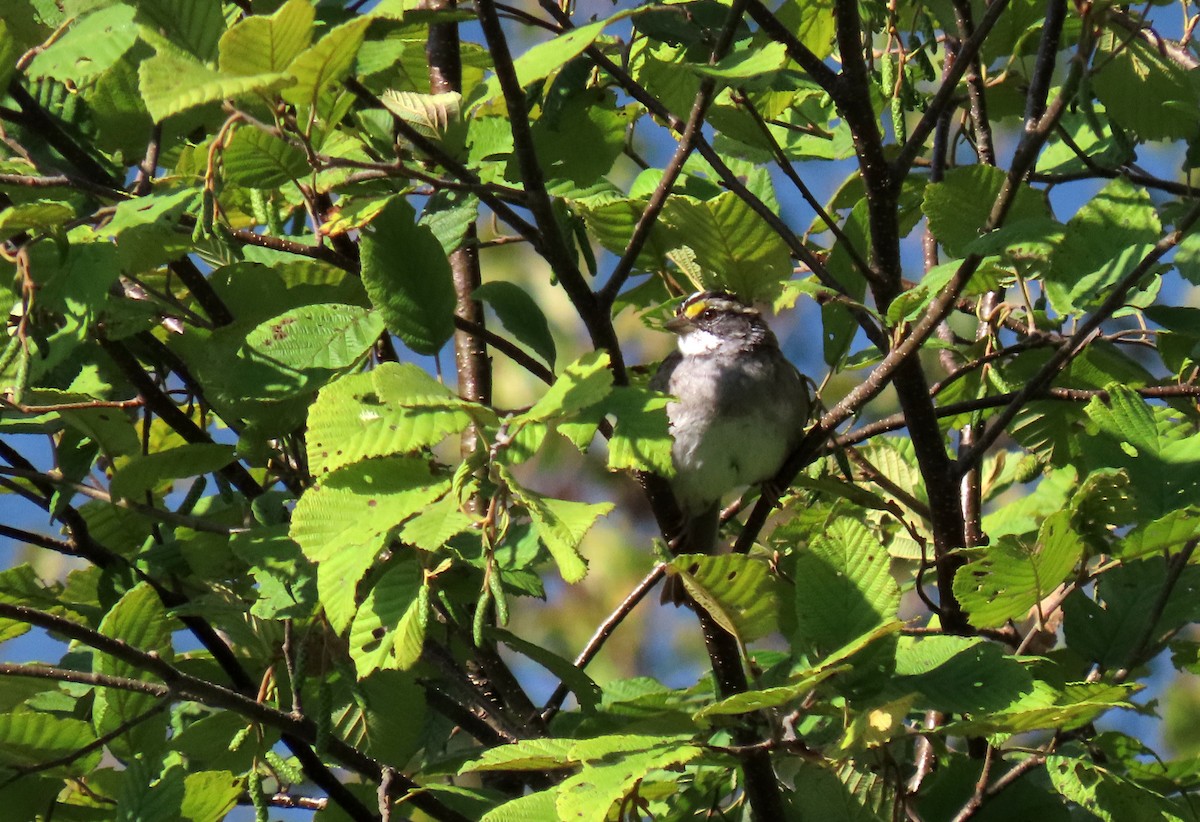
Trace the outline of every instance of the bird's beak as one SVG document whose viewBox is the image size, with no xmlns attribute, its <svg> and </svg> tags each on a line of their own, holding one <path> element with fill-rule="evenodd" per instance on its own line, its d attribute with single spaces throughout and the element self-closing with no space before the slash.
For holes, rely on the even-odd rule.
<svg viewBox="0 0 1200 822">
<path fill-rule="evenodd" d="M 664 328 L 671 332 L 679 334 L 691 328 L 693 324 L 691 320 L 685 316 L 676 316 L 669 320 L 664 324 Z"/>
</svg>

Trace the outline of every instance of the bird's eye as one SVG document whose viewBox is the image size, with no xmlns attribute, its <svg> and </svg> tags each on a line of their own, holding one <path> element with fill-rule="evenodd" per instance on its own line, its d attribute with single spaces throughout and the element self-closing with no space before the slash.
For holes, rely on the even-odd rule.
<svg viewBox="0 0 1200 822">
<path fill-rule="evenodd" d="M 705 320 L 712 320 L 717 314 L 716 309 L 709 308 L 704 310 L 701 314 L 701 318 Z"/>
</svg>

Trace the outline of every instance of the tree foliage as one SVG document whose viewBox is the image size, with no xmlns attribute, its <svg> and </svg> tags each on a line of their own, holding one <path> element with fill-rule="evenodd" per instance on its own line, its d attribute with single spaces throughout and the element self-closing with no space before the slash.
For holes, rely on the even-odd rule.
<svg viewBox="0 0 1200 822">
<path fill-rule="evenodd" d="M 0 231 L 9 321 L 0 346 L 0 534 L 20 548 L 0 577 L 0 641 L 37 650 L 0 665 L 0 797 L 7 819 L 222 819 L 244 804 L 261 820 L 282 807 L 308 809 L 319 819 L 925 819 L 1198 819 L 1195 727 L 1170 725 L 1174 754 L 1119 717 L 1161 715 L 1162 669 L 1200 674 L 1200 616 L 1199 310 L 1187 303 L 1200 278 L 1199 203 L 1191 184 L 1200 136 L 1195 20 L 1171 36 L 1168 7 L 1141 14 L 1108 3 L 806 0 L 526 6 L 444 0 L 6 0 L 0 30 Z M 647 388 L 663 320 L 681 294 L 715 286 L 772 307 L 800 343 L 822 399 L 806 437 L 773 483 L 750 491 L 723 531 L 732 553 L 672 558 L 660 539 L 674 524 L 666 398 Z M 590 665 L 615 629 L 645 656 L 657 630 L 645 593 L 666 574 L 678 575 L 694 603 L 681 614 L 712 672 L 675 688 L 629 662 Z"/>
</svg>

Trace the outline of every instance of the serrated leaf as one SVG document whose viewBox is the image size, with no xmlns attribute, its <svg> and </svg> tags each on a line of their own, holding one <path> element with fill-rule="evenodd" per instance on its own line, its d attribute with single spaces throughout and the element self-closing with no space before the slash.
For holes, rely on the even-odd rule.
<svg viewBox="0 0 1200 822">
<path fill-rule="evenodd" d="M 405 670 L 415 664 L 423 646 L 427 613 L 420 591 L 424 583 L 424 571 L 413 556 L 394 560 L 370 591 L 351 624 L 349 645 L 359 680 L 380 668 Z"/>
<path fill-rule="evenodd" d="M 383 318 L 376 311 L 352 305 L 319 304 L 302 306 L 285 312 L 259 325 L 247 334 L 240 356 L 266 360 L 281 370 L 301 373 L 318 369 L 337 370 L 349 367 L 366 355 L 384 330 Z"/>
<path fill-rule="evenodd" d="M 1115 773 L 1086 760 L 1062 756 L 1047 756 L 1045 766 L 1053 786 L 1066 799 L 1074 803 L 1094 817 L 1110 822 L 1184 822 L 1194 817 L 1190 814 L 1185 814 L 1169 802 L 1165 797 Z"/>
<path fill-rule="evenodd" d="M 895 693 L 913 693 L 916 697 L 912 703 L 915 708 L 970 714 L 1004 708 L 1032 690 L 1032 677 L 1022 664 L 993 643 L 977 638 L 934 636 L 921 638 L 901 638 L 897 651 L 895 676 L 890 685 Z"/>
<path fill-rule="evenodd" d="M 711 716 L 740 714 L 783 705 L 801 697 L 825 680 L 838 674 L 852 670 L 851 658 L 879 639 L 899 632 L 904 624 L 896 620 L 892 620 L 878 626 L 828 655 L 816 666 L 791 674 L 788 684 L 735 694 L 708 705 L 692 716 L 697 721 L 702 721 Z"/>
<path fill-rule="evenodd" d="M 173 661 L 172 631 L 182 627 L 169 618 L 157 594 L 149 584 L 143 582 L 126 592 L 105 616 L 99 627 L 99 633 L 139 649 L 152 649 L 165 661 Z M 153 707 L 159 698 L 147 694 L 106 687 L 97 691 L 92 723 L 99 735 L 110 732 L 123 723 L 141 715 Z M 140 740 L 154 738 L 165 731 L 165 721 L 139 724 L 109 746 L 125 753 L 138 748 Z M 96 673 L 143 680 L 147 676 L 132 664 L 106 654 L 96 653 L 93 667 Z"/>
<path fill-rule="evenodd" d="M 199 771 L 184 775 L 184 794 L 180 811 L 180 818 L 195 822 L 221 822 L 236 806 L 239 798 L 245 789 L 242 778 L 229 771 Z"/>
<path fill-rule="evenodd" d="M 1039 679 L 1035 679 L 1033 691 L 1003 710 L 947 725 L 945 731 L 955 735 L 961 734 L 980 735 L 996 733 L 1012 734 L 1049 728 L 1071 730 L 1094 720 L 1102 714 L 1115 708 L 1131 708 L 1130 696 L 1142 687 L 1138 685 L 1110 685 L 1102 683 L 1069 683 L 1061 688 L 1056 688 Z"/>
<path fill-rule="evenodd" d="M 1081 657 L 1094 661 L 1107 670 L 1135 666 L 1148 659 L 1165 637 L 1189 622 L 1200 619 L 1200 566 L 1189 565 L 1180 573 L 1155 623 L 1149 624 L 1155 613 L 1146 605 L 1161 594 L 1168 580 L 1166 562 L 1160 555 L 1118 567 L 1104 573 L 1096 583 L 1095 601 L 1079 590 L 1063 602 L 1064 632 L 1069 647 Z M 1143 640 L 1148 640 L 1146 647 L 1142 647 Z"/>
<path fill-rule="evenodd" d="M 604 405 L 605 413 L 616 415 L 613 435 L 609 441 L 608 469 L 613 470 L 628 469 L 650 471 L 669 479 L 676 474 L 671 452 L 673 444 L 666 412 L 670 399 L 647 390 L 628 386 L 614 388 Z"/>
<path fill-rule="evenodd" d="M 1088 439 L 1086 448 L 1082 450 L 1082 460 L 1092 469 L 1107 467 L 1122 469 L 1127 473 L 1136 510 L 1142 521 L 1160 518 L 1177 509 L 1194 503 L 1200 483 L 1200 437 L 1195 436 L 1194 426 L 1172 409 L 1149 404 L 1136 393 L 1122 385 L 1107 385 L 1108 401 L 1093 397 L 1084 410 L 1097 429 Z"/>
<path fill-rule="evenodd" d="M 1160 518 L 1144 524 L 1119 539 L 1117 555 L 1124 559 L 1134 559 L 1163 552 L 1170 554 L 1182 549 L 1187 543 L 1200 537 L 1200 512 L 1193 507 L 1172 510 Z"/>
<path fill-rule="evenodd" d="M 435 354 L 454 333 L 453 313 L 456 299 L 448 261 L 441 245 L 428 227 L 417 225 L 414 208 L 403 197 L 393 197 L 375 218 L 362 238 L 362 278 L 372 302 L 383 316 L 390 330 L 402 339 L 416 353 Z"/>
<path fill-rule="evenodd" d="M 568 366 L 556 379 L 554 383 L 529 411 L 517 418 L 516 422 L 543 421 L 558 417 L 568 417 L 603 400 L 610 392 L 613 380 L 607 352 L 593 350 Z"/>
<path fill-rule="evenodd" d="M 216 3 L 195 2 L 191 0 L 139 0 L 137 7 L 137 20 L 143 24 L 143 39 L 154 38 L 167 41 L 200 61 L 208 61 L 216 56 L 217 45 L 226 28 L 221 6 Z M 156 40 L 150 40 L 157 46 Z"/>
<path fill-rule="evenodd" d="M 390 530 L 445 493 L 449 482 L 433 477 L 426 461 L 418 458 L 388 457 L 358 462 L 328 475 L 302 495 L 293 514 L 290 535 L 301 547 L 310 559 L 319 563 L 342 551 L 359 552 L 372 556 L 382 547 Z"/>
<path fill-rule="evenodd" d="M 112 479 L 110 490 L 113 497 L 141 501 L 146 492 L 156 490 L 173 480 L 202 475 L 216 471 L 234 461 L 234 450 L 232 446 L 213 443 L 191 443 L 156 453 L 137 456 L 118 468 Z"/>
<path fill-rule="evenodd" d="M 294 58 L 309 45 L 315 14 L 312 4 L 306 0 L 289 0 L 271 16 L 251 15 L 239 21 L 221 37 L 218 45 L 220 71 L 230 74 L 253 75 L 284 71 Z"/>
<path fill-rule="evenodd" d="M 456 496 L 452 493 L 424 508 L 421 513 L 405 523 L 399 534 L 399 539 L 405 543 L 426 551 L 434 551 L 443 547 L 450 538 L 475 526 L 475 520 L 463 512 Z"/>
<path fill-rule="evenodd" d="M 638 750 L 630 745 L 629 738 L 619 738 L 612 741 L 620 746 L 613 749 L 614 756 L 585 765 L 578 774 L 568 777 L 558 788 L 555 806 L 561 819 L 571 819 L 583 822 L 602 822 L 608 818 L 613 805 L 625 798 L 652 770 L 675 769 L 702 756 L 704 752 L 703 748 L 673 741 L 663 744 L 662 738 L 654 738 L 658 745 L 647 750 Z"/>
<path fill-rule="evenodd" d="M 487 628 L 487 636 L 496 639 L 540 665 L 565 684 L 576 697 L 584 713 L 591 713 L 599 704 L 602 692 L 599 686 L 585 672 L 570 661 L 548 650 L 521 638 L 506 630 L 498 628 Z"/>
<path fill-rule="evenodd" d="M 1068 222 L 1063 239 L 1050 258 L 1050 270 L 1046 275 L 1046 292 L 1054 309 L 1062 314 L 1074 313 L 1096 306 L 1108 296 L 1109 289 L 1150 251 L 1161 234 L 1161 224 L 1148 193 L 1122 178 L 1116 178 L 1082 206 Z"/>
<path fill-rule="evenodd" d="M 531 771 L 550 770 L 572 767 L 579 762 L 570 755 L 577 740 L 549 738 L 545 739 L 523 739 L 508 745 L 497 746 L 482 752 L 479 757 L 466 761 L 459 769 L 458 774 L 499 770 Z"/>
<path fill-rule="evenodd" d="M 689 197 L 673 196 L 668 199 L 661 218 L 672 227 L 672 244 L 686 246 L 696 254 L 696 262 L 704 273 L 704 280 L 698 285 L 706 289 L 718 288 L 732 291 L 745 300 L 771 302 L 781 294 L 783 282 L 790 278 L 792 270 L 789 252 L 782 238 L 742 200 L 732 192 L 725 192 L 710 200 L 702 201 Z"/>
<path fill-rule="evenodd" d="M 980 164 L 949 169 L 941 182 L 926 186 L 922 210 L 929 222 L 930 229 L 951 255 L 961 257 L 987 226 L 988 217 L 1007 177 L 1002 169 Z M 1022 184 L 1007 215 L 1006 223 L 1050 217 L 1043 196 L 1027 185 Z"/>
<path fill-rule="evenodd" d="M 322 389 L 309 412 L 307 448 L 310 472 L 318 477 L 365 458 L 411 453 L 437 444 L 448 435 L 464 430 L 472 420 L 472 412 L 483 413 L 457 396 L 413 364 L 384 363 L 370 373 L 345 377 Z"/>
<path fill-rule="evenodd" d="M 587 565 L 578 552 L 583 537 L 599 517 L 607 515 L 614 507 L 611 503 L 586 503 L 548 498 L 531 492 L 519 486 L 505 468 L 498 466 L 515 498 L 528 510 L 539 538 L 551 553 L 564 580 L 570 584 L 580 581 L 586 575 Z"/>
<path fill-rule="evenodd" d="M 355 17 L 323 35 L 317 42 L 297 55 L 287 67 L 286 73 L 295 79 L 295 83 L 282 91 L 283 98 L 288 102 L 299 105 L 313 105 L 320 94 L 342 80 L 350 73 L 370 19 L 366 17 Z"/>
<path fill-rule="evenodd" d="M 524 289 L 513 283 L 502 281 L 493 281 L 480 286 L 472 292 L 472 298 L 490 305 L 503 326 L 520 342 L 528 346 L 553 368 L 556 356 L 556 346 L 547 320 L 539 305 Z"/>
<path fill-rule="evenodd" d="M 1196 112 L 1200 98 L 1188 70 L 1157 50 L 1154 46 L 1135 38 L 1131 40 L 1109 31 L 1102 39 L 1097 56 L 1099 69 L 1092 81 L 1095 93 L 1113 119 L 1145 140 L 1193 139 L 1200 131 L 1200 117 Z"/>
<path fill-rule="evenodd" d="M 606 19 L 577 27 L 549 41 L 536 44 L 516 57 L 512 66 L 521 89 L 527 88 L 533 83 L 547 76 L 581 53 L 591 45 L 607 25 L 637 13 L 637 8 L 622 11 Z M 492 100 L 500 95 L 501 90 L 499 81 L 494 75 L 473 91 L 467 102 L 468 108 L 475 108 Z"/>
<path fill-rule="evenodd" d="M 115 5 L 92 12 L 81 18 L 59 39 L 36 55 L 26 71 L 30 78 L 48 77 L 60 81 L 69 81 L 78 86 L 101 75 L 113 66 L 137 42 L 138 30 L 134 20 L 134 9 L 127 5 Z"/>
<path fill-rule="evenodd" d="M 839 517 L 811 541 L 807 549 L 797 553 L 794 576 L 796 591 L 797 639 L 805 645 L 828 651 L 839 647 L 893 618 L 900 601 L 899 589 L 890 572 L 890 558 L 886 550 L 863 524 L 853 520 Z"/>
<path fill-rule="evenodd" d="M 224 75 L 179 53 L 160 52 L 153 57 L 143 61 L 139 67 L 139 89 L 147 110 L 155 122 L 160 122 L 173 115 L 204 104 L 237 97 L 253 92 L 273 91 L 292 81 L 285 74 L 269 73 L 250 76 Z"/>
<path fill-rule="evenodd" d="M 69 717 L 25 710 L 18 713 L 0 714 L 0 764 L 16 767 L 36 767 L 45 762 L 69 756 L 95 741 L 96 735 L 86 722 Z M 101 752 L 97 750 L 82 763 L 76 763 L 83 769 L 98 762 Z"/>
<path fill-rule="evenodd" d="M 438 140 L 444 137 L 450 129 L 461 122 L 461 113 L 462 95 L 457 92 L 447 92 L 435 94 L 425 94 L 387 89 L 380 95 L 380 99 L 386 109 L 409 124 L 418 132 L 429 139 Z"/>
<path fill-rule="evenodd" d="M 686 589 L 695 601 L 731 634 L 746 643 L 767 635 L 776 629 L 778 606 L 777 579 L 771 574 L 767 561 L 740 554 L 726 554 L 715 556 L 685 554 L 676 557 L 669 565 L 681 578 Z"/>
<path fill-rule="evenodd" d="M 1012 537 L 1001 537 L 984 549 L 981 557 L 960 569 L 954 578 L 954 592 L 967 612 L 971 624 L 977 627 L 998 627 L 1013 619 L 1022 619 L 1068 577 L 1083 557 L 1084 547 L 1082 539 L 1072 528 L 1070 511 L 1059 511 L 1043 521 L 1036 544 L 1030 546 Z"/>
<path fill-rule="evenodd" d="M 237 130 L 222 155 L 222 165 L 226 180 L 246 187 L 267 189 L 276 188 L 312 172 L 303 151 L 280 138 L 256 128 L 246 127 Z"/>
<path fill-rule="evenodd" d="M 197 199 L 199 195 L 195 188 L 186 187 L 175 190 L 159 190 L 147 195 L 122 201 L 117 204 L 111 218 L 96 230 L 96 237 L 103 239 L 116 239 L 119 244 L 121 235 L 124 231 L 140 226 L 169 224 L 175 222 Z"/>
<path fill-rule="evenodd" d="M 75 216 L 75 210 L 69 203 L 49 200 L 37 200 L 9 206 L 0 211 L 0 239 L 5 239 L 19 233 L 31 230 L 39 231 L 62 225 Z"/>
</svg>

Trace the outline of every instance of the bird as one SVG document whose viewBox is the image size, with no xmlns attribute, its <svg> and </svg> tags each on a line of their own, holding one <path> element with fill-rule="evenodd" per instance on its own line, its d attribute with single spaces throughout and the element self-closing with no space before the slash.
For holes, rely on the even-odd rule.
<svg viewBox="0 0 1200 822">
<path fill-rule="evenodd" d="M 650 388 L 673 396 L 666 409 L 672 441 L 671 456 L 676 475 L 669 481 L 683 518 L 670 544 L 673 553 L 716 553 L 721 499 L 736 488 L 762 483 L 774 477 L 802 437 L 810 415 L 811 402 L 807 380 L 783 354 L 776 338 L 758 310 L 728 291 L 700 291 L 686 298 L 664 328 L 678 335 L 677 349 L 664 360 L 650 382 Z M 690 601 L 678 576 L 667 579 L 661 601 L 678 605 Z"/>
</svg>

